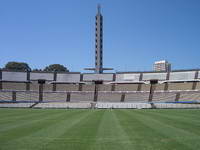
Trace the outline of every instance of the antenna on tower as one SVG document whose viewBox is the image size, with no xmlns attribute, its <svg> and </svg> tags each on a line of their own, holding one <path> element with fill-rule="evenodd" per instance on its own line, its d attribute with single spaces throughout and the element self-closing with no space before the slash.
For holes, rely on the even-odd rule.
<svg viewBox="0 0 200 150">
<path fill-rule="evenodd" d="M 102 13 L 101 12 L 101 5 L 99 3 L 97 7 L 98 11 L 98 14 Z"/>
</svg>

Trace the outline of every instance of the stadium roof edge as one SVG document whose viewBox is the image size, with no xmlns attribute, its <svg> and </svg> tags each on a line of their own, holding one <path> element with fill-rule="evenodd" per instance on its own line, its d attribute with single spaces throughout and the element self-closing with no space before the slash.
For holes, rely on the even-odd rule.
<svg viewBox="0 0 200 150">
<path fill-rule="evenodd" d="M 128 71 L 126 72 L 116 72 L 116 74 L 123 74 L 128 73 L 126 74 L 131 73 L 168 73 L 165 71 Z M 196 71 L 200 71 L 200 69 L 182 69 L 178 70 L 173 70 L 169 72 L 183 72 Z"/>
</svg>

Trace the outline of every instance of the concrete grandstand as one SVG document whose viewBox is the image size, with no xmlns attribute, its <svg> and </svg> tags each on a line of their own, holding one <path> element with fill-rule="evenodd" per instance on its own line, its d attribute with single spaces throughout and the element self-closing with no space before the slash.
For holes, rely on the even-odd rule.
<svg viewBox="0 0 200 150">
<path fill-rule="evenodd" d="M 163 108 L 176 107 L 185 108 L 186 106 L 190 108 L 192 107 L 196 108 L 199 107 L 200 97 L 200 77 L 199 70 L 181 70 L 183 71 L 161 72 L 124 72 L 110 73 L 96 74 L 73 72 L 68 73 L 50 72 L 22 72 L 0 71 L 0 107 L 20 107 L 49 108 Z M 151 83 L 152 81 L 156 81 L 156 83 Z"/>
</svg>

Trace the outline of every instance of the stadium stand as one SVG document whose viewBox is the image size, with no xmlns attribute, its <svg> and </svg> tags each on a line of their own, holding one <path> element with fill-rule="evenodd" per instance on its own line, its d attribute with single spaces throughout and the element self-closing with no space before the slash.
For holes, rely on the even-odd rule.
<svg viewBox="0 0 200 150">
<path fill-rule="evenodd" d="M 41 103 L 37 104 L 34 108 L 85 108 L 88 109 L 86 108 L 91 108 L 91 103 L 90 103 L 84 102 L 86 103 Z"/>
<path fill-rule="evenodd" d="M 22 107 L 45 108 L 136 108 L 140 109 L 145 108 L 199 108 L 200 98 L 200 79 L 199 71 L 178 71 L 167 73 L 162 72 L 158 73 L 159 72 L 118 73 L 114 74 L 91 74 L 69 73 L 53 73 L 45 72 L 41 73 L 37 72 L 13 72 L 3 71 L 0 81 L 1 82 L 0 91 L 0 107 Z M 158 80 L 158 84 L 156 83 L 151 89 L 151 79 Z M 43 80 L 45 83 L 39 83 L 39 80 Z"/>
<path fill-rule="evenodd" d="M 56 84 L 56 90 L 59 91 L 78 91 L 79 89 L 79 85 L 73 84 Z"/>
<path fill-rule="evenodd" d="M 16 97 L 15 101 L 19 102 L 20 100 L 20 102 L 23 101 L 28 101 L 26 102 L 33 101 L 38 101 L 39 99 L 39 95 L 37 91 L 16 91 Z"/>
<path fill-rule="evenodd" d="M 29 108 L 35 103 L 0 103 L 0 107 L 5 108 Z"/>
<path fill-rule="evenodd" d="M 190 91 L 192 92 L 184 92 L 180 94 L 179 102 L 180 101 L 188 101 L 186 102 L 190 101 L 193 101 L 200 102 L 200 92 L 194 92 Z"/>
<path fill-rule="evenodd" d="M 30 85 L 30 90 L 32 91 L 35 90 L 33 91 L 38 91 L 39 90 L 39 86 L 38 81 L 32 81 Z"/>
<path fill-rule="evenodd" d="M 102 109 L 113 108 L 117 109 L 118 108 L 133 108 L 138 109 L 151 108 L 151 104 L 143 103 L 102 103 L 98 102 L 96 105 L 96 108 Z"/>
<path fill-rule="evenodd" d="M 1 102 L 8 101 L 12 101 L 13 100 L 12 93 L 11 91 L 0 91 L 0 100 Z"/>
<path fill-rule="evenodd" d="M 164 84 L 158 84 L 155 86 L 155 90 L 158 91 L 163 91 L 165 86 Z"/>
<path fill-rule="evenodd" d="M 142 84 L 141 89 L 141 91 L 150 91 L 150 84 Z"/>
<path fill-rule="evenodd" d="M 183 108 L 181 109 L 190 108 L 198 108 L 199 109 L 200 108 L 200 104 L 176 104 L 170 103 L 172 104 L 168 103 L 154 103 L 155 107 L 156 108 L 163 109 L 167 109 L 176 108 L 174 109 L 180 108 L 178 109 Z"/>
<path fill-rule="evenodd" d="M 83 83 L 82 87 L 82 91 L 94 91 L 95 89 L 95 85 L 94 84 L 90 84 L 84 85 Z"/>
<path fill-rule="evenodd" d="M 115 91 L 137 91 L 138 85 L 139 84 L 119 84 L 115 85 Z"/>
<path fill-rule="evenodd" d="M 187 82 L 183 83 L 169 83 L 168 88 L 168 90 L 192 90 L 192 82 Z"/>
<path fill-rule="evenodd" d="M 46 91 L 53 91 L 53 84 L 47 83 L 48 84 L 44 84 L 43 90 Z"/>
<path fill-rule="evenodd" d="M 26 90 L 26 84 L 22 82 L 23 83 L 15 82 L 2 82 L 2 89 L 5 90 Z"/>
<path fill-rule="evenodd" d="M 43 95 L 43 101 L 48 102 L 57 102 L 55 101 L 59 102 L 60 101 L 61 102 L 65 102 L 67 99 L 67 93 L 65 92 L 60 93 L 62 92 L 44 92 Z"/>
<path fill-rule="evenodd" d="M 195 75 L 195 71 L 187 71 L 183 72 L 170 72 L 170 75 L 169 80 L 189 80 L 194 79 Z"/>
<path fill-rule="evenodd" d="M 103 102 L 120 102 L 121 100 L 121 93 L 111 92 L 105 92 L 101 91 L 103 92 L 98 92 L 98 100 L 96 101 Z"/>
<path fill-rule="evenodd" d="M 112 89 L 112 85 L 101 84 L 100 86 L 99 84 L 98 90 L 101 91 L 111 91 Z"/>
<path fill-rule="evenodd" d="M 154 92 L 153 96 L 153 100 L 151 101 L 156 102 L 174 102 L 176 97 L 176 93 L 174 92 L 175 93 L 169 92 Z"/>
<path fill-rule="evenodd" d="M 71 93 L 70 98 L 70 102 L 92 102 L 94 98 L 94 92 L 93 91 L 89 91 L 87 92 L 75 92 Z"/>
<path fill-rule="evenodd" d="M 142 80 L 147 81 L 151 80 L 152 79 L 156 79 L 161 81 L 166 80 L 167 73 L 143 73 L 143 77 Z"/>
<path fill-rule="evenodd" d="M 125 96 L 125 102 L 148 102 L 149 96 L 149 92 L 136 92 L 134 93 L 126 93 Z"/>
<path fill-rule="evenodd" d="M 199 91 L 200 87 L 200 82 L 199 82 L 197 83 L 196 84 L 196 89 L 198 89 Z"/>
</svg>

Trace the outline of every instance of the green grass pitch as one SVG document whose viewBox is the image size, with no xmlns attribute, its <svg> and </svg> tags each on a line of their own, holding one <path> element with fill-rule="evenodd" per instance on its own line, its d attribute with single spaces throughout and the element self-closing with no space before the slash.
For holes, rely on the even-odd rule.
<svg viewBox="0 0 200 150">
<path fill-rule="evenodd" d="M 160 110 L 131 110 L 127 109 L 121 110 L 90 110 L 78 109 L 74 110 L 56 109 L 0 109 L 0 150 L 46 150 L 44 149 L 57 150 L 196 150 L 200 149 L 200 110 L 189 109 L 181 110 L 176 109 Z"/>
</svg>

